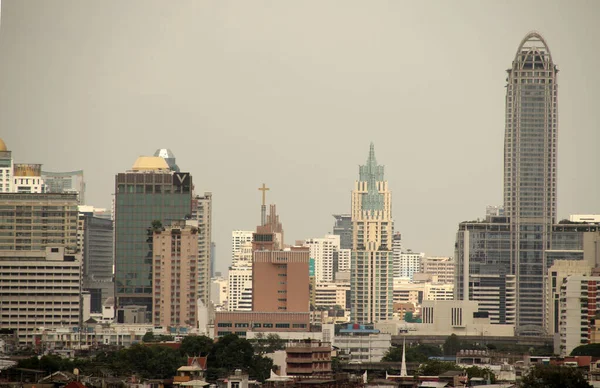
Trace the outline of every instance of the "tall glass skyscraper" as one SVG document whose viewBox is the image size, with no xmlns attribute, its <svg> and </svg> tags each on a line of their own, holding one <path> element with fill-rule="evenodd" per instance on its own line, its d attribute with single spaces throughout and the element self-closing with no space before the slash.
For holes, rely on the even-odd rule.
<svg viewBox="0 0 600 388">
<path fill-rule="evenodd" d="M 192 217 L 192 179 L 189 173 L 177 172 L 173 171 L 162 157 L 140 157 L 130 171 L 116 175 L 115 215 L 115 294 L 119 306 L 135 305 L 146 306 L 149 313 L 152 309 L 152 266 L 155 259 L 160 260 L 160 256 L 153 258 L 152 227 L 159 227 L 158 221 L 165 226 L 170 225 L 172 221 Z"/>
<path fill-rule="evenodd" d="M 377 164 L 373 144 L 371 144 L 367 163 L 359 168 L 359 180 L 355 182 L 355 186 L 352 195 L 352 228 L 351 285 L 351 316 L 355 323 L 374 323 L 384 320 L 392 320 L 393 308 L 393 267 L 392 246 L 393 224 L 391 212 L 391 193 L 388 188 L 388 183 L 384 179 L 384 166 Z"/>
<path fill-rule="evenodd" d="M 543 278 L 546 270 L 545 250 L 550 249 L 552 228 L 556 215 L 556 164 L 557 142 L 557 68 L 553 61 L 548 45 L 540 34 L 532 32 L 523 39 L 518 49 L 507 79 L 505 144 L 504 149 L 504 207 L 511 226 L 511 267 L 517 279 L 517 324 L 521 331 L 543 326 L 543 303 L 544 297 Z"/>
</svg>

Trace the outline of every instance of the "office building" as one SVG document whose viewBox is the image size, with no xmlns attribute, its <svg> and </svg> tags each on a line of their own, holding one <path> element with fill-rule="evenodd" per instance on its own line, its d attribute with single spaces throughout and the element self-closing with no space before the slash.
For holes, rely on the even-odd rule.
<svg viewBox="0 0 600 388">
<path fill-rule="evenodd" d="M 232 233 L 232 246 L 231 257 L 234 262 L 237 254 L 238 255 L 241 248 L 245 243 L 252 243 L 252 238 L 254 231 L 234 230 Z"/>
<path fill-rule="evenodd" d="M 76 194 L 20 193 L 0 193 L 0 227 L 3 231 L 0 235 L 0 250 L 25 250 L 40 251 L 49 246 L 58 246 L 73 251 L 77 249 L 77 224 L 78 220 L 77 199 Z"/>
<path fill-rule="evenodd" d="M 590 343 L 592 327 L 595 329 L 596 315 L 598 311 L 597 305 L 600 304 L 600 295 L 598 292 L 598 286 L 600 283 L 600 276 L 569 275 L 562 283 L 560 290 L 560 296 L 559 307 L 560 311 L 559 326 L 559 348 L 554 351 L 559 350 L 561 356 L 569 355 L 574 348 L 581 345 L 586 345 Z"/>
<path fill-rule="evenodd" d="M 436 277 L 439 283 L 454 283 L 455 260 L 451 257 L 423 257 L 421 260 L 421 265 L 420 272 L 425 274 L 429 274 Z"/>
<path fill-rule="evenodd" d="M 13 163 L 12 152 L 8 150 L 6 145 L 2 139 L 0 139 L 0 193 L 12 192 L 13 176 L 13 170 L 14 168 Z"/>
<path fill-rule="evenodd" d="M 250 297 L 252 290 L 252 266 L 246 267 L 230 267 L 228 275 L 227 311 L 247 311 L 252 309 L 242 308 L 240 305 L 242 298 L 244 292 L 250 292 Z"/>
<path fill-rule="evenodd" d="M 334 276 L 334 280 L 338 280 L 340 273 L 349 273 L 351 268 L 351 264 L 352 250 L 350 249 L 340 249 L 337 253 L 337 266 L 334 260 L 334 268 L 338 267 L 336 272 L 335 270 Z"/>
<path fill-rule="evenodd" d="M 200 297 L 198 292 L 201 287 L 197 279 L 198 275 L 198 237 L 199 229 L 197 220 L 189 220 L 185 221 L 173 221 L 170 226 L 153 228 L 153 257 L 152 282 L 154 290 L 152 294 L 153 302 L 153 323 L 158 326 L 169 327 L 197 327 L 196 309 L 197 301 Z"/>
<path fill-rule="evenodd" d="M 330 343 L 314 339 L 308 339 L 306 340 L 292 341 L 287 343 L 285 350 L 286 354 L 286 373 L 289 376 L 306 377 L 319 377 L 324 378 L 331 377 L 332 373 L 332 348 Z"/>
<path fill-rule="evenodd" d="M 114 281 L 113 264 L 114 266 L 113 224 L 112 220 L 98 216 L 93 207 L 87 206 L 79 206 L 78 221 L 78 250 L 82 254 L 83 264 L 83 290 L 90 292 L 90 313 L 102 313 L 102 307 L 107 298 L 114 298 Z"/>
<path fill-rule="evenodd" d="M 366 164 L 359 167 L 359 179 L 355 184 L 352 194 L 352 217 L 353 245 L 351 269 L 351 288 L 352 320 L 359 323 L 371 323 L 392 319 L 393 311 L 393 268 L 392 245 L 393 224 L 391 210 L 391 193 L 388 188 L 388 183 L 384 179 L 384 166 L 378 165 L 375 156 L 374 145 L 371 143 L 369 155 Z"/>
<path fill-rule="evenodd" d="M 349 356 L 350 362 L 366 363 L 375 362 L 380 362 L 391 347 L 391 335 L 387 333 L 381 333 L 379 329 L 375 329 L 372 325 L 367 325 L 349 324 L 344 328 L 340 329 L 338 334 L 334 336 L 333 345 L 340 350 L 344 354 Z"/>
<path fill-rule="evenodd" d="M 552 237 L 552 226 L 555 222 L 557 205 L 556 170 L 558 121 L 557 116 L 557 68 L 553 61 L 549 47 L 541 35 L 534 32 L 528 34 L 521 42 L 511 68 L 508 72 L 506 92 L 506 125 L 504 155 L 504 209 L 511 228 L 512 261 L 517 282 L 517 323 L 519 327 L 531 326 L 541 328 L 543 324 L 544 289 L 543 280 L 545 274 L 544 261 L 544 251 L 550 248 Z"/>
<path fill-rule="evenodd" d="M 82 170 L 77 171 L 67 172 L 56 172 L 42 171 L 41 174 L 43 180 L 46 186 L 46 191 L 50 193 L 74 193 L 78 194 L 79 204 L 85 204 L 85 187 L 84 175 Z"/>
<path fill-rule="evenodd" d="M 27 164 L 21 163 L 19 164 L 14 164 L 13 179 L 13 184 L 12 191 L 18 193 L 46 193 L 46 186 L 41 175 L 41 164 Z"/>
<path fill-rule="evenodd" d="M 424 257 L 424 253 L 414 252 L 409 249 L 405 251 L 394 252 L 393 256 L 394 262 L 394 278 L 400 277 L 404 278 L 413 279 L 413 275 L 421 270 L 421 262 Z"/>
<path fill-rule="evenodd" d="M 568 276 L 574 275 L 589 276 L 592 274 L 592 265 L 584 260 L 556 260 L 548 270 L 545 285 L 546 289 L 545 304 L 545 330 L 548 335 L 558 336 L 559 330 L 559 323 L 561 314 L 560 307 L 561 289 Z"/>
<path fill-rule="evenodd" d="M 197 281 L 197 296 L 205 306 L 210 306 L 210 286 L 212 254 L 212 193 L 206 191 L 203 196 L 195 196 L 192 202 L 192 219 L 197 221 L 198 254 L 197 257 L 198 264 Z"/>
<path fill-rule="evenodd" d="M 315 306 L 318 309 L 332 309 L 337 306 L 342 309 L 349 309 L 349 306 L 347 302 L 349 302 L 350 284 L 347 282 L 332 282 L 328 283 L 317 283 L 315 290 Z"/>
<path fill-rule="evenodd" d="M 497 275 L 473 274 L 470 279 L 469 300 L 478 302 L 479 310 L 487 312 L 489 315 L 490 323 L 495 324 L 507 324 L 516 325 L 516 279 L 514 275 Z"/>
<path fill-rule="evenodd" d="M 569 220 L 570 222 L 591 223 L 596 224 L 600 224 L 600 214 L 577 214 L 575 215 L 571 215 L 569 216 Z"/>
<path fill-rule="evenodd" d="M 317 284 L 324 282 L 332 282 L 334 278 L 334 262 L 336 258 L 339 258 L 340 240 L 340 236 L 336 235 L 327 235 L 322 238 L 316 238 L 305 240 L 303 246 L 310 248 L 310 258 L 314 259 L 315 271 L 315 279 Z"/>
<path fill-rule="evenodd" d="M 392 240 L 392 244 L 393 266 L 393 278 L 401 277 L 400 274 L 402 270 L 400 260 L 400 256 L 402 253 L 402 241 L 400 233 L 394 233 Z"/>
<path fill-rule="evenodd" d="M 192 210 L 192 178 L 189 173 L 173 172 L 162 157 L 139 157 L 129 171 L 117 174 L 115 184 L 115 291 L 118 306 L 138 305 L 147 307 L 148 312 L 152 312 L 152 258 L 151 227 L 169 225 L 172 221 L 191 218 Z"/>
<path fill-rule="evenodd" d="M 340 249 L 347 249 L 351 250 L 353 245 L 352 244 L 352 216 L 349 214 L 334 214 L 335 222 L 333 229 L 333 234 L 340 236 Z"/>
<path fill-rule="evenodd" d="M 20 346 L 38 346 L 34 334 L 38 327 L 75 327 L 80 325 L 81 303 L 81 277 L 82 261 L 80 255 L 67 252 L 64 247 L 47 247 L 41 250 L 0 250 L 0 257 L 0 329 L 14 329 L 19 337 Z"/>
</svg>

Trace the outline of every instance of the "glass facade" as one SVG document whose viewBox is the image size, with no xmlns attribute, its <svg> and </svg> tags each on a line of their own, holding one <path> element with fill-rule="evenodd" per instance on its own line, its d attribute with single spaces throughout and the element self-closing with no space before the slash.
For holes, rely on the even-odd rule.
<svg viewBox="0 0 600 388">
<path fill-rule="evenodd" d="M 534 332 L 543 326 L 543 302 L 544 298 L 543 279 L 546 267 L 544 251 L 550 248 L 552 229 L 556 216 L 556 167 L 557 123 L 557 69 L 553 61 L 547 44 L 538 33 L 529 33 L 520 45 L 512 65 L 508 71 L 506 103 L 506 124 L 504 154 L 504 205 L 505 211 L 511 222 L 512 261 L 517 279 L 518 297 L 517 301 L 518 319 L 517 325 L 525 331 L 530 330 Z"/>
<path fill-rule="evenodd" d="M 146 306 L 150 314 L 152 307 L 152 235 L 150 229 L 155 221 L 160 221 L 162 225 L 168 225 L 174 220 L 180 220 L 191 216 L 192 199 L 191 186 L 192 188 L 191 175 L 185 185 L 178 185 L 179 180 L 175 180 L 172 172 L 149 171 L 121 173 L 116 176 L 115 217 L 115 281 L 116 295 L 120 306 L 135 305 Z"/>
</svg>

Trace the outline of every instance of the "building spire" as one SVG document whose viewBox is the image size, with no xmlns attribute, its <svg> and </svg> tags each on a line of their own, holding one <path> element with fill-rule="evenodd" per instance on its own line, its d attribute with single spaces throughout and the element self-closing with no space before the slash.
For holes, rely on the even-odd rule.
<svg viewBox="0 0 600 388">
<path fill-rule="evenodd" d="M 377 164 L 375 156 L 374 143 L 372 142 L 371 141 L 370 146 L 369 156 L 368 158 L 367 165 L 371 165 L 376 166 Z"/>
<path fill-rule="evenodd" d="M 405 355 L 406 346 L 405 343 L 405 336 L 403 339 L 403 349 L 402 354 L 401 369 L 400 376 L 402 377 L 406 377 L 407 375 L 407 371 Z"/>
<path fill-rule="evenodd" d="M 263 186 L 258 188 L 259 191 L 262 191 L 262 195 L 261 214 L 261 226 L 267 225 L 266 224 L 266 191 L 270 190 L 270 188 L 266 187 L 265 182 L 261 185 Z"/>
</svg>

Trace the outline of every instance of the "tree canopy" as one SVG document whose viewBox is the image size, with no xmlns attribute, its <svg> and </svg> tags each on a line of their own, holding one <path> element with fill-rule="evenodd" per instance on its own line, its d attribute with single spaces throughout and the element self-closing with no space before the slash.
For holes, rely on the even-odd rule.
<svg viewBox="0 0 600 388">
<path fill-rule="evenodd" d="M 600 357 L 600 343 L 595 343 L 597 344 L 593 344 L 581 345 L 573 349 L 571 353 L 571 356 L 585 356 Z"/>
<path fill-rule="evenodd" d="M 418 344 L 414 346 L 407 345 L 406 352 L 406 362 L 423 362 L 427 361 L 431 357 L 435 357 L 442 356 L 442 351 L 438 346 L 426 344 Z M 387 352 L 381 361 L 396 362 L 400 362 L 402 358 L 402 346 L 397 347 L 391 347 Z"/>
<path fill-rule="evenodd" d="M 451 334 L 445 341 L 442 347 L 444 355 L 455 356 L 461 349 L 461 342 L 459 338 L 456 334 Z"/>
<path fill-rule="evenodd" d="M 519 385 L 520 388 L 593 388 L 586 380 L 582 372 L 576 368 L 567 366 L 545 365 L 532 367 L 530 370 L 522 379 Z"/>
</svg>

